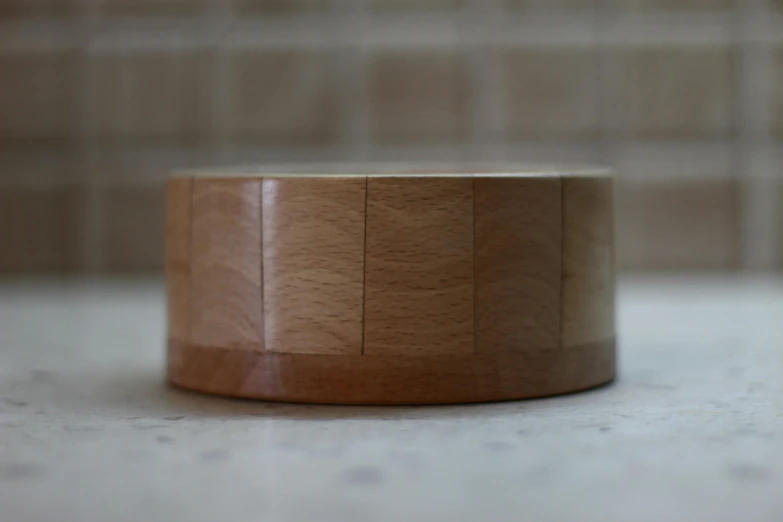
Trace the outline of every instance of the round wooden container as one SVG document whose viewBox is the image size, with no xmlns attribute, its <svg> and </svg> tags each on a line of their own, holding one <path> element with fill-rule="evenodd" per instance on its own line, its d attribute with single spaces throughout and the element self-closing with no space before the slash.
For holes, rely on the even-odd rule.
<svg viewBox="0 0 783 522">
<path fill-rule="evenodd" d="M 578 391 L 606 383 L 615 377 L 614 266 L 611 172 L 603 170 L 555 170 L 518 173 L 454 174 L 337 174 L 201 173 L 170 178 L 167 197 L 168 377 L 176 385 L 215 394 L 281 401 L 342 404 L 413 404 L 462 403 L 527 398 Z"/>
</svg>

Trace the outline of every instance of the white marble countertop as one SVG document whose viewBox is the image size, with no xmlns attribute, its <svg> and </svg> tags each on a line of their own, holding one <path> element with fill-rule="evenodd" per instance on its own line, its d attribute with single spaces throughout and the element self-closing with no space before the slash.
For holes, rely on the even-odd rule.
<svg viewBox="0 0 783 522">
<path fill-rule="evenodd" d="M 541 400 L 473 406 L 381 408 L 295 406 L 215 398 L 167 388 L 163 382 L 163 292 L 159 280 L 0 283 L 0 518 L 3 522 L 212 521 L 508 521 L 739 521 L 783 522 L 783 280 L 635 279 L 623 283 L 620 295 L 621 377 L 614 385 L 587 393 Z"/>
</svg>

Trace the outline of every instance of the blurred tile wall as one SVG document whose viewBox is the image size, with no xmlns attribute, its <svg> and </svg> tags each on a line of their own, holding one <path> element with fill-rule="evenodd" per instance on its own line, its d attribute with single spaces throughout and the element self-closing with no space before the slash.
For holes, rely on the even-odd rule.
<svg viewBox="0 0 783 522">
<path fill-rule="evenodd" d="M 497 161 L 609 163 L 619 169 L 617 201 L 620 265 L 631 270 L 706 270 L 779 269 L 783 262 L 783 0 L 1 0 L 0 5 L 0 272 L 127 272 L 159 269 L 162 249 L 163 181 L 170 168 L 214 164 L 344 161 Z"/>
</svg>

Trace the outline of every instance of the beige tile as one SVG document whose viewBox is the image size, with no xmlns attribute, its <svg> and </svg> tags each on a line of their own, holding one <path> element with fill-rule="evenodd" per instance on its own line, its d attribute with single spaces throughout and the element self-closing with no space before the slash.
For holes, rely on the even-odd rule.
<svg viewBox="0 0 783 522">
<path fill-rule="evenodd" d="M 178 52 L 169 54 L 146 52 L 99 55 L 93 57 L 92 62 L 94 68 L 98 138 L 106 140 L 156 141 L 182 142 L 202 139 L 208 131 L 210 116 L 210 106 L 207 55 L 193 52 Z"/>
<path fill-rule="evenodd" d="M 776 228 L 777 232 L 776 245 L 777 250 L 775 260 L 777 265 L 776 267 L 779 271 L 783 271 L 783 168 L 779 168 L 778 186 L 774 194 L 777 204 L 775 211 Z"/>
<path fill-rule="evenodd" d="M 74 184 L 63 186 L 17 188 L 13 187 L 0 187 L 0 273 L 17 273 L 22 272 L 37 273 L 73 271 L 78 268 L 82 245 L 83 208 L 85 200 L 83 187 Z"/>
<path fill-rule="evenodd" d="M 204 7 L 206 0 L 96 0 L 99 10 L 106 14 L 115 15 L 143 15 L 147 16 L 154 15 L 164 15 L 194 14 Z"/>
<path fill-rule="evenodd" d="M 113 272 L 125 272 L 159 270 L 163 265 L 164 188 L 162 184 L 109 186 L 101 188 L 101 204 L 104 214 L 101 224 L 100 241 L 106 269 Z"/>
<path fill-rule="evenodd" d="M 130 142 L 118 144 L 110 143 L 101 143 L 99 149 L 89 155 L 89 165 L 83 169 L 85 176 L 98 181 L 108 183 L 139 182 L 150 183 L 161 182 L 168 178 L 172 171 L 212 165 L 218 160 L 209 143 L 200 143 L 193 146 L 168 146 L 164 144 L 154 143 L 149 145 Z"/>
<path fill-rule="evenodd" d="M 735 71 L 733 57 L 729 47 L 653 47 L 649 46 L 619 51 L 614 57 L 614 74 L 617 90 L 616 103 L 612 107 L 617 130 L 646 137 L 691 138 L 726 136 L 734 129 L 733 76 Z"/>
<path fill-rule="evenodd" d="M 148 162 L 126 158 L 102 157 L 98 154 L 89 167 L 88 174 L 91 179 L 109 183 L 129 183 L 140 182 L 147 183 L 164 181 L 176 168 L 152 161 Z M 128 147 L 137 150 L 137 154 L 141 152 L 141 147 Z M 186 167 L 184 164 L 176 167 Z"/>
<path fill-rule="evenodd" d="M 233 124 L 232 134 L 236 141 L 281 144 L 325 144 L 335 139 L 337 128 L 336 98 L 335 87 L 330 75 L 330 69 L 333 64 L 329 53 L 316 50 L 283 50 L 279 51 L 240 51 L 232 58 L 231 97 L 231 120 Z"/>
<path fill-rule="evenodd" d="M 731 9 L 734 5 L 734 0 L 608 0 L 607 7 L 625 10 L 637 10 L 641 11 L 662 10 L 673 10 L 682 11 L 697 10 L 695 11 L 724 10 Z"/>
<path fill-rule="evenodd" d="M 562 9 L 575 10 L 594 10 L 597 6 L 597 0 L 505 0 L 505 6 L 510 9 L 537 10 L 558 10 Z"/>
<path fill-rule="evenodd" d="M 11 17 L 42 16 L 72 16 L 77 14 L 80 4 L 79 0 L 3 0 L 0 4 L 0 18 Z"/>
<path fill-rule="evenodd" d="M 7 51 L 0 55 L 0 77 L 3 83 L 0 89 L 0 139 L 13 140 L 61 141 L 66 139 L 71 135 L 74 121 L 77 97 L 78 63 L 74 55 L 61 49 L 53 51 L 29 51 L 12 54 Z"/>
<path fill-rule="evenodd" d="M 670 181 L 626 180 L 617 184 L 617 213 L 618 255 L 620 268 L 645 269 L 679 269 L 717 270 L 737 268 L 738 262 L 739 183 L 732 180 L 696 180 Z"/>
<path fill-rule="evenodd" d="M 588 137 L 597 133 L 599 126 L 598 103 L 598 53 L 585 49 L 559 49 L 555 50 L 521 50 L 507 51 L 503 56 L 505 78 L 504 85 L 508 135 L 512 137 L 555 137 L 559 136 Z"/>
<path fill-rule="evenodd" d="M 87 179 L 86 172 L 78 156 L 68 144 L 58 146 L 49 144 L 27 147 L 0 143 L 0 183 L 19 185 L 28 185 L 52 186 L 66 182 L 76 182 Z"/>
<path fill-rule="evenodd" d="M 330 3 L 329 0 L 234 0 L 235 9 L 243 12 L 248 11 L 250 12 L 255 11 L 267 14 L 287 14 L 311 11 L 321 11 L 327 9 Z"/>
<path fill-rule="evenodd" d="M 770 114 L 771 122 L 770 120 L 771 131 L 780 138 L 783 138 L 783 48 L 779 48 L 772 56 L 772 83 L 771 90 L 773 98 L 771 102 L 772 108 Z"/>
<path fill-rule="evenodd" d="M 416 11 L 426 10 L 430 11 L 435 10 L 451 10 L 459 8 L 465 4 L 465 0 L 370 0 L 370 4 L 373 9 L 381 11 L 405 11 L 418 10 Z"/>
<path fill-rule="evenodd" d="M 460 141 L 467 136 L 469 115 L 468 109 L 469 85 L 464 61 L 458 53 L 450 51 L 385 51 L 373 56 L 370 68 L 370 94 L 373 135 L 377 142 L 452 141 Z"/>
</svg>

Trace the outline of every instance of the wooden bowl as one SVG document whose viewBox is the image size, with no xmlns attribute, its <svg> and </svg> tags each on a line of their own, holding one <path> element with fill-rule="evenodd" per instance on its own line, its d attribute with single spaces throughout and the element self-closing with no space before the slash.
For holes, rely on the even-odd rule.
<svg viewBox="0 0 783 522">
<path fill-rule="evenodd" d="M 176 385 L 213 394 L 282 401 L 340 404 L 414 404 L 463 403 L 528 398 L 585 390 L 611 381 L 616 373 L 612 173 L 598 169 L 469 174 L 351 173 L 322 175 L 265 173 L 249 170 L 173 176 L 167 188 L 166 263 L 168 290 L 168 378 Z"/>
</svg>

